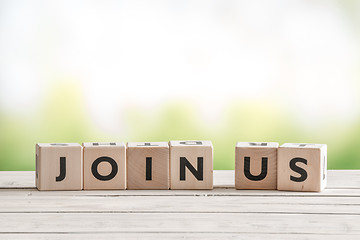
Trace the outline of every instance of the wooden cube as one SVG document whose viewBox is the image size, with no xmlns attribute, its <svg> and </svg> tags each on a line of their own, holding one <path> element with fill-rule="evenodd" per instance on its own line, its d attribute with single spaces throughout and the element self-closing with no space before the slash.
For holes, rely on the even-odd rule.
<svg viewBox="0 0 360 240">
<path fill-rule="evenodd" d="M 109 190 L 116 189 L 126 189 L 126 149 L 124 143 L 83 143 L 84 151 L 84 190 L 90 190 L 105 189 Z"/>
<path fill-rule="evenodd" d="M 213 147 L 211 141 L 170 141 L 170 189 L 213 189 Z"/>
<path fill-rule="evenodd" d="M 236 144 L 235 157 L 235 189 L 277 189 L 277 152 L 279 144 L 274 142 L 265 142 L 261 143 L 257 142 L 239 142 Z"/>
<path fill-rule="evenodd" d="M 299 191 L 315 191 L 317 192 L 322 190 L 326 187 L 327 181 L 327 145 L 323 144 L 310 144 L 288 143 L 284 143 L 278 150 L 278 190 Z"/>
<path fill-rule="evenodd" d="M 82 146 L 77 143 L 40 143 L 36 145 L 36 186 L 38 190 L 82 190 L 83 186 L 83 157 Z"/>
<path fill-rule="evenodd" d="M 167 142 L 129 142 L 127 145 L 127 189 L 169 189 L 169 146 Z"/>
</svg>

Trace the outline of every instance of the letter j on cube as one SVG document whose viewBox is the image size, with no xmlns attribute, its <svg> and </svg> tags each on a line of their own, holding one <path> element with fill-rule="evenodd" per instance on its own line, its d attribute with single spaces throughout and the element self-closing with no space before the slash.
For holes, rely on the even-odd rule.
<svg viewBox="0 0 360 240">
<path fill-rule="evenodd" d="M 82 173 L 83 167 L 82 163 L 83 153 L 82 146 L 77 143 L 51 143 L 47 144 L 36 144 L 36 187 L 40 190 L 82 190 L 83 186 L 83 177 Z"/>
</svg>

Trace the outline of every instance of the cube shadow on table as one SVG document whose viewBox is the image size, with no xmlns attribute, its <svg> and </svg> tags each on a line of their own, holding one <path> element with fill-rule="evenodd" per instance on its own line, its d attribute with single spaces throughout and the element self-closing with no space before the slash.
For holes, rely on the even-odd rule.
<svg viewBox="0 0 360 240">
<path fill-rule="evenodd" d="M 168 142 L 129 142 L 127 145 L 127 189 L 169 189 L 169 147 Z"/>
<path fill-rule="evenodd" d="M 36 145 L 36 187 L 40 190 L 82 190 L 83 186 L 83 151 L 81 145 L 77 143 L 40 143 Z"/>
<path fill-rule="evenodd" d="M 213 147 L 211 141 L 170 141 L 170 189 L 213 189 Z"/>
</svg>

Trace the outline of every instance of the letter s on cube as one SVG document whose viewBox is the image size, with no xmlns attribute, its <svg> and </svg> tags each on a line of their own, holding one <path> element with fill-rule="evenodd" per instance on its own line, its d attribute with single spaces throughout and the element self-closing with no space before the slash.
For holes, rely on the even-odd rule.
<svg viewBox="0 0 360 240">
<path fill-rule="evenodd" d="M 297 191 L 312 191 L 317 192 L 321 191 L 326 187 L 327 181 L 327 144 L 310 144 L 288 143 L 284 143 L 278 150 L 278 190 Z"/>
</svg>

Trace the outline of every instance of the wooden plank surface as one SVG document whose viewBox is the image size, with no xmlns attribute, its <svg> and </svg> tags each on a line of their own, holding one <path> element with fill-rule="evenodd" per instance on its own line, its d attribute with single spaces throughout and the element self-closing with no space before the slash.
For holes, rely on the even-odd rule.
<svg viewBox="0 0 360 240">
<path fill-rule="evenodd" d="M 69 232 L 106 232 L 111 233 L 144 232 L 156 233 L 159 232 L 169 233 L 174 232 L 192 232 L 207 233 L 218 232 L 241 233 L 293 233 L 297 232 L 307 234 L 315 233 L 322 234 L 342 234 L 346 235 L 346 230 L 350 231 L 354 234 L 360 234 L 359 216 L 320 214 L 309 215 L 305 214 L 287 214 L 284 222 L 284 214 L 250 213 L 156 213 L 145 214 L 141 213 L 79 213 L 68 213 L 64 214 L 54 213 L 4 213 L 0 215 L 0 232 L 8 232 L 8 229 L 13 228 L 15 232 L 56 232 L 60 233 Z M 17 223 L 15 229 L 13 223 Z"/>
<path fill-rule="evenodd" d="M 0 206 L 0 213 L 102 213 L 170 213 L 265 213 L 274 214 L 278 213 L 295 214 L 333 214 L 352 215 L 356 216 L 360 215 L 360 210 L 359 199 L 353 198 L 333 198 L 327 200 L 323 198 L 319 200 L 315 198 L 307 198 L 303 199 L 295 198 L 290 198 L 284 199 L 281 197 L 272 198 L 254 197 L 245 197 L 239 200 L 239 196 L 211 197 L 196 197 L 190 196 L 172 197 L 164 196 L 160 197 L 156 196 L 140 196 L 135 197 L 121 197 L 102 199 L 89 197 L 74 199 L 61 198 L 27 199 L 29 200 L 13 198 Z"/>
<path fill-rule="evenodd" d="M 234 171 L 214 171 L 214 190 L 128 190 L 68 191 L 37 191 L 34 186 L 34 172 L 0 172 L 0 239 L 86 239 L 111 238 L 142 239 L 146 238 L 167 239 L 171 238 L 222 239 L 236 238 L 241 239 L 262 239 L 266 238 L 281 239 L 339 239 L 360 239 L 360 170 L 331 170 L 329 174 L 328 188 L 320 193 L 292 192 L 266 190 L 234 190 Z"/>
<path fill-rule="evenodd" d="M 303 234 L 259 233 L 236 233 L 238 232 L 230 233 L 190 233 L 186 232 L 158 233 L 147 233 L 143 232 L 131 233 L 104 233 L 67 233 L 63 234 L 55 233 L 9 233 L 11 234 L 4 233 L 0 233 L 0 239 L 33 239 L 37 240 L 50 239 L 65 240 L 74 239 L 87 240 L 110 239 L 218 239 L 216 240 L 223 239 L 255 240 L 274 239 L 299 240 L 307 239 L 314 240 L 319 240 L 323 239 L 330 240 L 342 240 L 351 239 L 353 240 L 358 239 L 358 235 L 354 234 L 345 235 L 339 234 Z"/>
<path fill-rule="evenodd" d="M 35 172 L 31 171 L 0 171 L 0 189 L 31 189 L 35 188 Z M 360 170 L 328 170 L 328 184 L 327 189 L 360 189 Z M 214 188 L 234 188 L 234 170 L 214 170 Z"/>
</svg>

